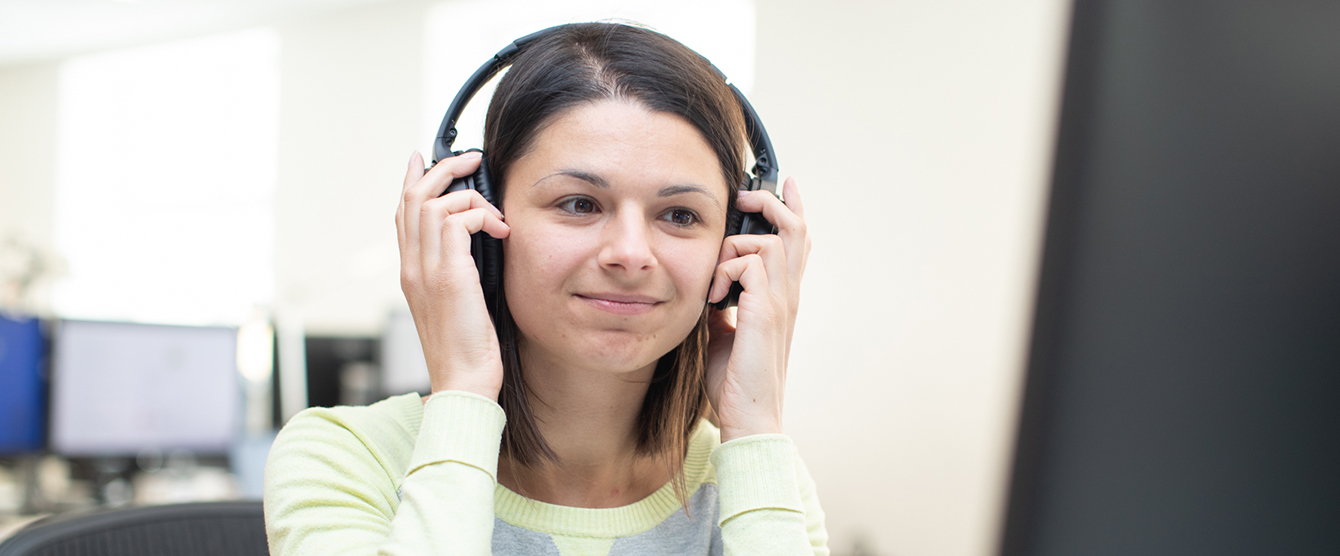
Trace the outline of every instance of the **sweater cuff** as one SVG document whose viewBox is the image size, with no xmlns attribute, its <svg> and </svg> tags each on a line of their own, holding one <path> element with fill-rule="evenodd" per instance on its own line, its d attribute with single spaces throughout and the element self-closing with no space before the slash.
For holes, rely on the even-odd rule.
<svg viewBox="0 0 1340 556">
<path fill-rule="evenodd" d="M 485 472 L 496 482 L 498 460 L 502 433 L 506 420 L 503 409 L 494 401 L 476 394 L 459 391 L 444 391 L 432 395 L 423 407 L 423 416 L 407 476 L 429 465 L 447 462 L 456 462 L 477 468 Z"/>
<path fill-rule="evenodd" d="M 711 455 L 711 461 L 715 468 L 721 496 L 718 526 L 734 517 L 747 512 L 765 509 L 787 510 L 804 513 L 794 466 L 794 447 L 788 436 L 781 434 L 759 434 L 731 440 L 715 448 Z"/>
</svg>

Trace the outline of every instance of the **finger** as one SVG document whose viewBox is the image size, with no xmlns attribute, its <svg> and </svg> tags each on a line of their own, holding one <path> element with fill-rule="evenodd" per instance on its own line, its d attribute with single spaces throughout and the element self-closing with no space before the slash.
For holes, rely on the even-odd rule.
<svg viewBox="0 0 1340 556">
<path fill-rule="evenodd" d="M 419 180 L 425 173 L 423 160 L 421 155 L 418 151 L 414 151 L 411 156 L 405 179 L 402 188 L 402 193 Z"/>
<path fill-rule="evenodd" d="M 459 178 L 472 174 L 477 168 L 483 154 L 478 151 L 469 151 L 456 156 L 452 156 L 438 161 L 427 172 L 424 176 L 438 180 L 445 185 L 450 183 L 451 179 Z M 437 194 L 446 189 L 442 187 Z"/>
<path fill-rule="evenodd" d="M 804 210 L 803 203 L 798 190 L 798 186 L 794 177 L 788 177 L 783 184 L 783 197 L 785 204 L 791 211 L 802 219 L 804 219 Z"/>
<path fill-rule="evenodd" d="M 406 255 L 407 231 L 404 218 L 405 207 L 404 194 L 410 185 L 418 181 L 423 176 L 423 164 L 421 155 L 417 151 L 413 151 L 409 160 L 406 175 L 402 187 L 401 198 L 396 210 L 395 219 L 397 230 L 398 244 L 402 266 L 407 262 Z"/>
<path fill-rule="evenodd" d="M 500 239 L 506 238 L 510 233 L 510 227 L 491 211 L 481 207 L 453 214 L 447 217 L 441 232 L 443 244 L 450 250 L 443 254 L 448 255 L 458 254 L 455 249 L 464 248 L 464 253 L 469 256 L 469 236 L 474 233 L 482 231 L 493 237 Z M 449 234 L 465 241 L 459 243 L 446 239 Z"/>
<path fill-rule="evenodd" d="M 777 227 L 779 232 L 804 230 L 804 219 L 785 204 L 773 194 L 764 190 L 755 191 L 741 191 L 737 200 L 737 209 L 746 212 L 761 212 L 765 219 Z"/>
<path fill-rule="evenodd" d="M 798 289 L 806 265 L 812 242 L 806 227 L 806 233 L 803 242 L 795 241 L 796 247 L 803 247 L 800 251 L 800 258 L 796 259 L 794 251 L 788 254 L 788 262 L 792 270 L 791 279 L 792 286 Z M 794 177 L 788 177 L 783 186 L 783 192 L 785 203 L 790 210 L 803 220 L 804 216 L 804 207 L 802 198 L 800 194 L 798 185 Z"/>
<path fill-rule="evenodd" d="M 747 255 L 755 254 L 761 257 L 769 277 L 769 283 L 778 293 L 789 296 L 790 292 L 788 286 L 789 272 L 787 258 L 788 254 L 782 239 L 778 235 L 764 235 L 741 234 L 727 237 L 723 242 L 719 257 L 718 264 Z"/>
<path fill-rule="evenodd" d="M 792 203 L 803 211 L 803 205 L 796 185 L 793 179 L 788 178 L 783 191 L 788 195 L 786 204 L 772 195 L 761 191 L 749 192 L 739 198 L 737 205 L 741 210 L 753 212 L 762 212 L 765 218 L 778 227 L 778 235 L 785 245 L 787 266 L 786 270 L 789 284 L 795 291 L 791 292 L 793 300 L 798 297 L 798 292 L 810 249 L 811 243 L 806 224 L 800 214 L 792 210 Z"/>
<path fill-rule="evenodd" d="M 402 202 L 404 206 L 403 221 L 406 234 L 406 253 L 422 252 L 419 243 L 422 238 L 421 234 L 424 230 L 420 223 L 421 207 L 425 201 L 439 196 L 450 184 L 452 180 L 469 175 L 478 167 L 480 156 L 477 151 L 441 160 L 418 180 L 406 187 L 402 195 Z M 437 236 L 437 229 L 432 229 L 432 235 Z"/>
<path fill-rule="evenodd" d="M 419 254 L 425 268 L 431 268 L 437 264 L 444 247 L 443 241 L 450 237 L 443 229 L 444 224 L 451 216 L 476 210 L 487 212 L 494 221 L 501 222 L 503 214 L 477 191 L 471 190 L 461 190 L 426 201 L 421 205 Z M 479 232 L 481 228 L 473 228 L 470 233 Z M 490 230 L 498 231 L 497 226 L 490 226 Z M 445 248 L 454 249 L 454 246 L 446 245 Z"/>
<path fill-rule="evenodd" d="M 744 288 L 746 292 L 759 292 L 767 289 L 768 278 L 763 259 L 757 254 L 752 253 L 732 259 L 718 265 L 714 273 L 714 282 L 708 298 L 711 303 L 719 302 L 728 294 L 732 282 L 739 281 Z"/>
<path fill-rule="evenodd" d="M 442 211 L 444 216 L 477 208 L 486 209 L 502 220 L 504 214 L 496 207 L 482 196 L 478 191 L 466 189 L 445 194 L 439 197 L 427 200 L 423 203 L 424 210 Z"/>
</svg>

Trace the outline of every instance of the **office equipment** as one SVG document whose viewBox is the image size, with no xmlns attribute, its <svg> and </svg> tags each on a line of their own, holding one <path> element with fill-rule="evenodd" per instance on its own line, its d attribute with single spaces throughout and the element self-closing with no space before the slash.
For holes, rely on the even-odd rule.
<svg viewBox="0 0 1340 556">
<path fill-rule="evenodd" d="M 52 383 L 51 443 L 54 451 L 69 456 L 130 456 L 142 451 L 183 449 L 206 454 L 224 454 L 241 428 L 241 379 L 236 366 L 236 328 L 177 326 L 62 320 L 54 336 Z"/>
<path fill-rule="evenodd" d="M 45 343 L 40 323 L 36 318 L 0 313 L 0 454 L 32 453 L 44 448 L 46 384 L 43 366 L 45 358 Z"/>
<path fill-rule="evenodd" d="M 378 340 L 374 338 L 306 336 L 305 341 L 307 372 L 307 394 L 309 407 L 332 407 L 338 405 L 364 405 L 377 401 L 380 390 L 376 375 Z"/>
<path fill-rule="evenodd" d="M 167 556 L 264 556 L 268 553 L 262 506 L 260 501 L 178 504 L 99 511 L 46 518 L 29 524 L 0 544 L 0 556 L 30 556 L 54 554 L 85 554 Z"/>
<path fill-rule="evenodd" d="M 1334 554 L 1340 545 L 1340 220 L 1340 6 L 1335 2 L 1153 1 L 1081 1 L 1075 8 L 1035 321 L 1002 552 L 1006 556 L 1141 554 Z"/>
</svg>

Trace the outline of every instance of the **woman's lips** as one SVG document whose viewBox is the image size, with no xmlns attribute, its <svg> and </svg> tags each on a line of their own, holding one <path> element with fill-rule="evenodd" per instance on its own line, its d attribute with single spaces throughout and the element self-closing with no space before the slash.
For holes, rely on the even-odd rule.
<svg viewBox="0 0 1340 556">
<path fill-rule="evenodd" d="M 575 296 L 589 305 L 607 312 L 620 315 L 634 315 L 641 314 L 651 311 L 660 301 L 651 297 L 619 294 L 579 294 Z"/>
</svg>

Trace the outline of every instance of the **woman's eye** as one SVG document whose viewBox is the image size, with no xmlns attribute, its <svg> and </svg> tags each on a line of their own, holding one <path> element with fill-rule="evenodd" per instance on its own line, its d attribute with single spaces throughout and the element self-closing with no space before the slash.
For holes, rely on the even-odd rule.
<svg viewBox="0 0 1340 556">
<path fill-rule="evenodd" d="M 578 197 L 565 200 L 561 205 L 563 209 L 571 213 L 580 214 L 588 214 L 596 212 L 596 205 L 591 199 L 587 198 Z"/>
<path fill-rule="evenodd" d="M 690 226 L 698 222 L 698 218 L 696 214 L 689 210 L 680 208 L 678 209 L 672 209 L 667 215 L 667 219 L 678 226 Z"/>
</svg>

